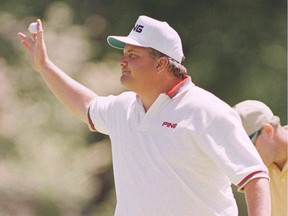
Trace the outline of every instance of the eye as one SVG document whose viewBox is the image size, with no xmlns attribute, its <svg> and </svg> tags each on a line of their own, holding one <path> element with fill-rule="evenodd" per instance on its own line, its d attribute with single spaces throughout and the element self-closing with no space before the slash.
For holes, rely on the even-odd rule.
<svg viewBox="0 0 288 216">
<path fill-rule="evenodd" d="M 135 54 L 131 52 L 130 54 L 129 52 L 128 56 L 131 58 L 136 57 L 136 55 Z"/>
<path fill-rule="evenodd" d="M 134 58 L 138 57 L 137 51 L 136 53 L 133 49 L 128 49 L 130 50 L 124 50 L 124 56 L 126 56 L 128 58 Z"/>
</svg>

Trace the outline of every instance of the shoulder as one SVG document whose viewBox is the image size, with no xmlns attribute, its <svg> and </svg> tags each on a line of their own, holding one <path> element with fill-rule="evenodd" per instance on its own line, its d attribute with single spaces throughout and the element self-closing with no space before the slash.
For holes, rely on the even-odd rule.
<svg viewBox="0 0 288 216">
<path fill-rule="evenodd" d="M 137 97 L 135 93 L 128 91 L 126 92 L 124 92 L 119 95 L 100 96 L 95 97 L 91 103 L 90 105 L 90 109 L 106 109 L 115 108 L 126 107 L 130 105 L 132 103 L 134 103 Z"/>
<path fill-rule="evenodd" d="M 136 93 L 135 93 L 131 91 L 128 91 L 124 92 L 117 96 L 115 97 L 118 97 L 119 100 L 131 100 L 136 99 L 137 96 Z"/>
<path fill-rule="evenodd" d="M 189 90 L 185 97 L 187 97 L 186 102 L 191 106 L 196 109 L 203 112 L 204 111 L 221 114 L 222 113 L 231 112 L 232 109 L 233 108 L 221 99 L 212 93 L 202 88 L 195 86 Z"/>
<path fill-rule="evenodd" d="M 136 99 L 137 101 L 137 97 L 136 93 L 130 91 L 124 92 L 119 95 L 115 96 L 109 96 L 113 98 L 114 102 L 120 105 L 125 106 L 135 103 Z"/>
<path fill-rule="evenodd" d="M 197 121 L 199 126 L 200 125 L 205 128 L 212 125 L 220 125 L 229 124 L 233 122 L 238 124 L 242 122 L 239 117 L 232 107 L 212 93 L 202 88 L 195 86 L 188 91 L 185 95 L 181 102 L 185 101 L 185 110 L 193 120 Z"/>
</svg>

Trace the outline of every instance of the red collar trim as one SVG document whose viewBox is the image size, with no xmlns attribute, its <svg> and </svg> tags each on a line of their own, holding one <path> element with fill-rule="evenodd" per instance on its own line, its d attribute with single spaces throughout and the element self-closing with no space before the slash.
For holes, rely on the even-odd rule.
<svg viewBox="0 0 288 216">
<path fill-rule="evenodd" d="M 189 78 L 189 76 L 186 77 L 180 82 L 171 89 L 170 90 L 166 92 L 166 96 L 167 95 L 171 98 L 173 98 L 176 94 L 178 91 L 184 84 Z"/>
</svg>

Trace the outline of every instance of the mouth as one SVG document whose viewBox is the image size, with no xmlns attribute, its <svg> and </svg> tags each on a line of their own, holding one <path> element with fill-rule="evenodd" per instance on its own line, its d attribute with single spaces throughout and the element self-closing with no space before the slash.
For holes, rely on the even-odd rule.
<svg viewBox="0 0 288 216">
<path fill-rule="evenodd" d="M 125 75 L 130 74 L 130 71 L 126 70 L 122 70 L 122 73 L 120 74 L 124 75 L 127 74 Z"/>
</svg>

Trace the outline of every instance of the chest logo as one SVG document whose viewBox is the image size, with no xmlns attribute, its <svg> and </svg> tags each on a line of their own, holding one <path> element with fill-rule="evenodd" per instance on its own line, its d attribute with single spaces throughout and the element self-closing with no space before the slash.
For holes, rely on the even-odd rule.
<svg viewBox="0 0 288 216">
<path fill-rule="evenodd" d="M 172 123 L 164 121 L 162 124 L 162 126 L 163 126 L 174 129 L 178 126 L 177 125 L 176 123 Z"/>
</svg>

